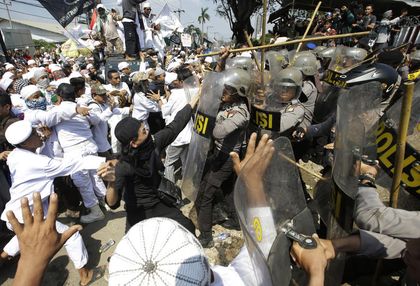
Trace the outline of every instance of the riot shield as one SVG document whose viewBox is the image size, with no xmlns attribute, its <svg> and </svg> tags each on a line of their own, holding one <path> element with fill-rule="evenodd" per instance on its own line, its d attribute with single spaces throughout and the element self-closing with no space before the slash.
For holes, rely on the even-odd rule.
<svg viewBox="0 0 420 286">
<path fill-rule="evenodd" d="M 371 157 L 376 145 L 374 131 L 380 116 L 380 106 L 382 93 L 381 84 L 377 82 L 371 82 L 365 84 L 352 87 L 348 90 L 344 89 L 340 91 L 337 108 L 336 135 L 334 150 L 333 178 L 335 183 L 346 195 L 353 199 L 357 192 L 361 156 L 367 155 Z"/>
<path fill-rule="evenodd" d="M 199 88 L 200 84 L 199 79 L 197 76 L 192 76 L 184 80 L 183 85 L 187 99 L 188 103 L 199 91 Z"/>
<path fill-rule="evenodd" d="M 278 51 L 268 51 L 265 56 L 267 64 L 266 65 L 266 69 L 270 70 L 271 73 L 277 73 L 285 67 L 288 63 L 288 59 Z"/>
<path fill-rule="evenodd" d="M 401 109 L 403 98 L 400 98 L 396 103 L 387 110 L 381 119 L 376 133 L 377 155 L 380 165 L 383 171 L 377 178 L 376 183 L 390 190 L 392 184 L 393 170 L 396 164 L 395 159 L 397 147 L 397 137 L 398 133 Z M 406 148 L 404 158 L 403 171 L 401 185 L 406 191 L 420 199 L 420 110 L 420 82 L 416 83 L 412 104 L 412 108 L 407 137 Z"/>
<path fill-rule="evenodd" d="M 365 59 L 367 55 L 367 51 L 360 48 L 355 48 L 344 46 L 337 46 L 333 57 L 328 68 L 329 70 L 340 74 L 344 74 L 357 66 Z"/>
<path fill-rule="evenodd" d="M 204 79 L 202 86 L 202 93 L 195 117 L 192 136 L 185 165 L 185 171 L 181 188 L 185 196 L 192 201 L 195 201 L 208 153 L 209 152 L 212 139 L 212 132 L 214 128 L 217 114 L 220 103 L 220 99 L 224 88 L 223 80 L 224 76 L 223 73 L 219 73 L 209 72 Z"/>
<path fill-rule="evenodd" d="M 298 171 L 295 165 L 291 164 L 287 157 L 294 161 L 293 153 L 290 141 L 284 137 L 280 137 L 273 142 L 275 150 L 271 159 L 261 158 L 262 165 L 252 167 L 247 170 L 245 166 L 235 185 L 234 196 L 235 206 L 244 235 L 246 246 L 250 256 L 258 285 L 289 285 L 291 279 L 298 281 L 296 285 L 305 285 L 304 273 L 297 271 L 292 271 L 289 253 L 291 242 L 286 236 L 288 226 L 292 226 L 295 231 L 309 236 L 315 232 L 312 215 L 306 204 Z"/>
</svg>

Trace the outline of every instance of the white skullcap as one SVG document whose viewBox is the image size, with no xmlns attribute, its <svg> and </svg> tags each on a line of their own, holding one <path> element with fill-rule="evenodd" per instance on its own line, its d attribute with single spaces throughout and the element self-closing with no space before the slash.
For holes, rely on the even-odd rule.
<svg viewBox="0 0 420 286">
<path fill-rule="evenodd" d="M 168 85 L 172 83 L 173 81 L 177 80 L 178 75 L 176 74 L 178 73 L 166 72 L 165 75 L 165 84 Z"/>
<path fill-rule="evenodd" d="M 40 91 L 40 90 L 37 86 L 33 85 L 29 85 L 27 86 L 26 86 L 21 89 L 21 94 L 20 92 L 22 99 L 24 99 L 25 100 L 35 93 Z"/>
<path fill-rule="evenodd" d="M 3 78 L 11 78 L 15 76 L 12 72 L 5 72 L 2 77 Z"/>
<path fill-rule="evenodd" d="M 13 79 L 9 78 L 2 78 L 0 81 L 0 88 L 2 88 L 5 92 L 9 86 L 13 83 Z"/>
<path fill-rule="evenodd" d="M 60 66 L 56 64 L 52 64 L 48 67 L 50 68 L 51 72 L 53 72 L 57 71 L 62 70 L 61 66 Z"/>
<path fill-rule="evenodd" d="M 36 64 L 35 60 L 31 60 L 33 59 L 29 60 L 28 60 L 27 64 L 30 65 Z"/>
<path fill-rule="evenodd" d="M 161 217 L 157 217 L 145 220 L 134 225 L 118 244 L 115 251 L 110 260 L 109 267 L 109 285 L 141 285 L 172 286 L 195 285 L 199 286 L 210 285 L 211 277 L 211 270 L 203 249 L 198 240 L 185 228 L 173 220 Z"/>
<path fill-rule="evenodd" d="M 146 8 L 151 8 L 151 4 L 148 2 L 144 2 L 142 5 L 143 9 Z"/>
<path fill-rule="evenodd" d="M 206 63 L 212 63 L 213 62 L 213 58 L 211 57 L 206 57 L 205 60 Z"/>
<path fill-rule="evenodd" d="M 89 64 L 86 66 L 86 70 L 87 68 L 88 70 L 94 67 L 93 64 Z"/>
<path fill-rule="evenodd" d="M 29 70 L 30 71 L 22 75 L 23 79 L 31 80 L 29 79 L 33 78 L 34 74 L 34 72 L 36 68 L 33 68 Z"/>
<path fill-rule="evenodd" d="M 11 69 L 15 69 L 15 66 L 9 63 L 7 65 L 6 63 L 5 69 L 7 70 Z"/>
<path fill-rule="evenodd" d="M 80 72 L 74 71 L 69 75 L 69 79 L 76 78 L 84 78 L 82 74 Z"/>
<path fill-rule="evenodd" d="M 158 67 L 155 69 L 155 73 L 154 71 L 155 76 L 158 76 L 164 74 L 165 72 L 162 68 Z"/>
<path fill-rule="evenodd" d="M 124 69 L 129 67 L 130 66 L 129 63 L 125 62 L 120 62 L 118 65 L 118 70 L 121 71 Z"/>
<path fill-rule="evenodd" d="M 96 7 L 96 9 L 100 9 L 101 8 L 105 10 L 105 6 L 102 4 L 98 4 Z"/>
<path fill-rule="evenodd" d="M 38 68 L 34 69 L 32 78 L 33 77 L 35 81 L 37 81 L 43 76 L 47 75 L 47 73 L 44 68 Z"/>
<path fill-rule="evenodd" d="M 6 129 L 5 134 L 6 139 L 9 143 L 13 145 L 17 145 L 22 143 L 28 139 L 31 136 L 32 132 L 32 125 L 30 121 L 25 120 L 21 120 L 13 123 Z"/>
<path fill-rule="evenodd" d="M 167 70 L 169 71 L 167 72 L 171 72 L 175 70 L 181 66 L 181 63 L 177 61 L 173 61 L 175 62 L 171 62 L 168 66 Z"/>
<path fill-rule="evenodd" d="M 100 46 L 102 43 L 99 41 L 94 41 L 93 45 L 96 47 L 96 46 Z"/>
</svg>

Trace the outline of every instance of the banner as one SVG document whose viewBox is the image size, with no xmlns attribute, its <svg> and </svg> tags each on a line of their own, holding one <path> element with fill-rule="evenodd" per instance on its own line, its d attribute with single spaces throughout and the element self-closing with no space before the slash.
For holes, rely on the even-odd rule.
<svg viewBox="0 0 420 286">
<path fill-rule="evenodd" d="M 192 39 L 191 35 L 184 33 L 182 35 L 181 33 L 181 38 L 182 46 L 185 47 L 191 47 L 192 45 Z"/>
<path fill-rule="evenodd" d="M 39 0 L 39 2 L 44 8 L 48 10 L 53 17 L 65 28 L 75 17 L 84 13 L 94 8 L 95 6 L 95 0 L 58 0 L 54 1 L 46 0 Z"/>
<path fill-rule="evenodd" d="M 179 20 L 176 16 L 171 10 L 167 3 L 165 4 L 155 21 L 154 20 L 155 24 L 160 24 L 161 28 L 162 37 L 168 37 L 175 31 L 182 32 L 184 28 L 183 27 Z"/>
</svg>

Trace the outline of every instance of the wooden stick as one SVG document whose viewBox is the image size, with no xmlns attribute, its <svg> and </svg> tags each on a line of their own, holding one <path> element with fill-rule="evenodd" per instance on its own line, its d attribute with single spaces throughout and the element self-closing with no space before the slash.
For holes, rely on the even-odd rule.
<svg viewBox="0 0 420 286">
<path fill-rule="evenodd" d="M 261 44 L 263 47 L 266 43 L 265 39 L 266 35 L 266 30 L 267 12 L 267 0 L 263 0 L 263 10 L 262 29 Z M 260 61 L 261 66 L 260 71 L 264 72 L 263 71 L 265 70 L 265 51 L 263 48 L 261 51 L 261 63 Z M 264 85 L 264 76 L 262 73 L 261 77 L 261 80 Z"/>
<path fill-rule="evenodd" d="M 248 34 L 246 30 L 244 30 L 244 34 L 247 41 L 247 43 L 249 47 L 253 47 L 253 45 L 249 35 Z M 252 50 L 252 52 L 254 59 L 256 65 L 259 71 L 260 71 L 260 65 L 258 61 L 257 55 L 255 51 L 256 50 Z"/>
<path fill-rule="evenodd" d="M 283 154 L 279 153 L 279 155 L 287 161 L 293 164 L 297 167 L 301 169 L 311 175 L 319 179 L 320 180 L 326 180 L 323 177 L 315 173 L 307 168 L 296 162 L 290 158 Z"/>
<path fill-rule="evenodd" d="M 308 25 L 302 38 L 303 39 L 305 39 L 309 31 L 316 16 L 320 7 L 322 2 L 320 1 L 316 7 L 313 13 L 310 21 Z M 298 46 L 294 57 L 295 58 L 297 53 L 299 52 L 301 48 L 303 43 L 301 41 Z M 294 62 L 294 58 L 293 60 L 292 62 Z"/>
<path fill-rule="evenodd" d="M 350 37 L 360 37 L 364 36 L 369 35 L 370 32 L 359 32 L 355 33 L 350 33 L 337 35 L 325 36 L 315 37 L 304 39 L 298 39 L 281 43 L 265 45 L 245 48 L 234 49 L 230 50 L 231 53 L 235 53 L 248 51 L 264 49 L 268 49 L 276 47 L 291 45 L 296 44 L 302 42 L 318 41 L 322 41 L 332 39 L 336 39 Z M 197 57 L 204 57 L 217 55 L 221 52 L 219 50 L 218 52 L 214 52 L 206 54 L 201 55 L 197 55 Z"/>
</svg>

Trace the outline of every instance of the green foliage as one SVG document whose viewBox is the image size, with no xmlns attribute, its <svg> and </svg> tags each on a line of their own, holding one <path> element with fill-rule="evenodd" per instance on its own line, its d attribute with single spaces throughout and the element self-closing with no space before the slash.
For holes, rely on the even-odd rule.
<svg viewBox="0 0 420 286">
<path fill-rule="evenodd" d="M 35 48 L 36 47 L 43 47 L 48 50 L 53 49 L 56 47 L 54 43 L 50 43 L 44 40 L 33 40 Z"/>
</svg>

